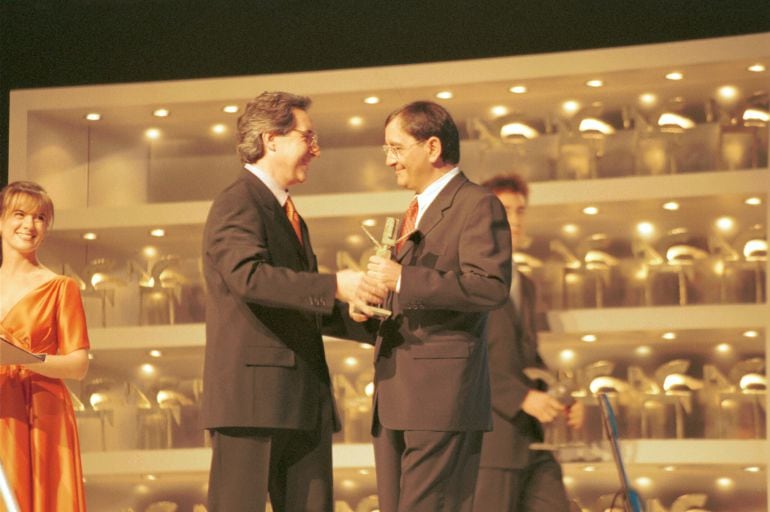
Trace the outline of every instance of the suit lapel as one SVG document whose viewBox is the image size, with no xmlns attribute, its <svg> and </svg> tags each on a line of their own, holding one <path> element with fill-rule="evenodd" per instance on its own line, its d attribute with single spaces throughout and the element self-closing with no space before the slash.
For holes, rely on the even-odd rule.
<svg viewBox="0 0 770 512">
<path fill-rule="evenodd" d="M 309 231 L 305 222 L 303 218 L 300 216 L 301 230 L 303 238 L 302 250 L 304 251 L 304 256 L 305 260 L 308 265 L 308 269 L 313 271 L 317 270 L 317 265 L 315 260 L 315 256 L 313 252 L 310 240 Z"/>
<path fill-rule="evenodd" d="M 273 195 L 275 200 L 274 215 L 274 220 L 280 224 L 285 232 L 287 238 L 303 261 L 307 266 L 308 260 L 305 252 L 305 248 L 297 237 L 293 227 L 290 222 L 283 207 L 278 202 Z M 300 220 L 301 232 L 304 239 L 307 240 L 307 232 L 304 222 L 300 215 Z"/>
<path fill-rule="evenodd" d="M 402 261 L 421 241 L 425 237 L 438 225 L 443 218 L 445 211 L 451 207 L 456 194 L 462 185 L 468 181 L 462 172 L 449 181 L 430 205 L 420 220 L 418 229 L 406 240 L 401 249 L 395 256 L 397 261 Z"/>
<path fill-rule="evenodd" d="M 258 197 L 259 202 L 266 211 L 274 224 L 280 226 L 281 230 L 285 232 L 286 238 L 296 251 L 298 255 L 307 267 L 309 262 L 305 247 L 300 243 L 286 214 L 283 208 L 273 194 L 261 180 L 248 171 L 245 171 L 244 178 Z M 306 246 L 309 251 L 309 240 L 307 237 L 307 231 L 303 221 L 301 221 L 303 231 L 303 235 L 308 242 Z"/>
<path fill-rule="evenodd" d="M 521 303 L 521 310 L 516 317 L 516 326 L 522 358 L 528 365 L 532 365 L 536 364 L 537 358 L 537 348 L 536 327 L 533 323 L 533 312 L 535 307 L 534 286 L 532 282 L 524 275 L 520 273 L 522 298 Z"/>
<path fill-rule="evenodd" d="M 394 254 L 395 260 L 399 262 L 403 261 L 406 256 L 413 250 L 417 242 L 411 237 L 406 240 L 401 248 L 401 250 Z"/>
</svg>

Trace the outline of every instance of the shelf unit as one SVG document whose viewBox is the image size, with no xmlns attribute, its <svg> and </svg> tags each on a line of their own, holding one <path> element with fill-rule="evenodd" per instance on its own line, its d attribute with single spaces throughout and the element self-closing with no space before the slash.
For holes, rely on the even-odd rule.
<svg viewBox="0 0 770 512">
<path fill-rule="evenodd" d="M 684 464 L 721 465 L 763 465 L 767 463 L 768 452 L 766 443 L 761 441 L 712 440 L 629 440 L 622 443 L 625 464 L 678 465 Z M 210 463 L 211 450 L 207 448 L 191 448 L 187 449 L 174 449 L 173 457 L 169 457 L 168 450 L 141 450 L 88 453 L 83 455 L 84 472 L 90 476 L 109 476 L 139 474 L 187 473 L 196 474 L 207 474 Z M 373 452 L 370 444 L 334 444 L 333 456 L 336 468 L 352 468 L 371 467 L 373 463 Z"/>
<path fill-rule="evenodd" d="M 239 78 L 16 91 L 11 94 L 10 179 L 40 180 L 52 193 L 59 208 L 52 237 L 69 259 L 82 255 L 74 249 L 84 231 L 98 231 L 109 244 L 133 243 L 155 225 L 178 230 L 193 247 L 208 212 L 210 199 L 152 203 L 141 197 L 110 201 L 113 183 L 91 181 L 91 163 L 78 144 L 88 139 L 91 128 L 79 118 L 93 106 L 131 117 L 125 127 L 113 127 L 117 138 L 129 137 L 128 127 L 135 130 L 138 116 L 160 105 L 173 103 L 207 112 L 226 102 L 242 103 L 255 91 L 291 88 L 318 98 L 311 112 L 320 134 L 331 133 L 328 160 L 336 164 L 350 154 L 343 128 L 347 114 L 369 91 L 378 91 L 384 102 L 372 110 L 369 132 L 354 136 L 363 141 L 355 151 L 367 154 L 380 140 L 381 121 L 389 110 L 407 101 L 432 94 L 436 87 L 458 88 L 474 95 L 467 103 L 448 103 L 450 110 L 463 120 L 486 106 L 491 86 L 507 86 L 513 81 L 549 86 L 551 91 L 575 90 L 585 77 L 605 76 L 626 82 L 609 95 L 615 99 L 644 89 L 661 70 L 684 68 L 712 77 L 700 79 L 711 83 L 733 63 L 750 64 L 758 60 L 770 66 L 770 34 L 670 44 L 663 51 L 659 45 L 450 63 Z M 584 205 L 598 205 L 610 212 L 609 219 L 593 222 L 604 231 L 621 230 L 620 214 L 639 221 L 654 212 L 664 200 L 690 201 L 699 213 L 689 220 L 701 229 L 711 219 L 701 214 L 711 206 L 736 208 L 746 196 L 760 196 L 762 205 L 745 216 L 770 227 L 770 169 L 716 170 L 657 176 L 631 176 L 584 180 L 534 182 L 531 187 L 530 230 L 539 236 L 553 236 L 561 218 L 578 218 Z M 719 333 L 753 328 L 761 334 L 752 347 L 766 358 L 770 348 L 770 303 L 724 304 L 576 309 L 547 312 L 549 329 L 541 335 L 543 350 L 553 359 L 555 351 L 587 332 L 608 338 L 617 348 L 652 341 L 666 330 Z M 626 463 L 632 468 L 683 466 L 710 469 L 729 467 L 758 466 L 764 477 L 765 501 L 770 483 L 768 434 L 761 440 L 623 440 Z M 203 323 L 167 325 L 91 327 L 90 334 L 96 364 L 125 364 L 139 361 L 151 349 L 185 352 L 195 362 L 206 342 Z M 166 474 L 203 482 L 211 454 L 208 448 L 181 448 L 170 450 L 142 450 L 84 453 L 85 476 L 92 481 Z M 371 192 L 328 192 L 329 185 L 321 192 L 295 196 L 296 205 L 310 224 L 316 246 L 327 235 L 325 222 L 400 214 L 412 193 L 378 186 Z M 374 459 L 368 444 L 334 444 L 335 469 L 372 468 Z M 73 140 L 63 145 L 66 156 L 77 152 L 81 158 L 68 158 L 66 167 L 58 168 L 55 152 L 47 157 L 33 141 L 42 125 L 48 141 L 72 133 Z M 568 463 L 564 473 L 571 477 L 583 471 L 581 463 Z M 533 105 L 550 105 L 557 92 L 533 100 Z M 312 180 L 334 181 L 336 176 L 320 172 Z M 681 343 L 681 350 L 704 351 L 703 347 Z M 597 464 L 605 473 L 612 464 L 606 461 Z M 188 114 L 190 124 L 204 115 Z M 89 194 L 82 191 L 84 181 L 91 187 Z M 350 342 L 328 339 L 329 345 Z M 764 287 L 770 284 L 766 270 Z"/>
</svg>

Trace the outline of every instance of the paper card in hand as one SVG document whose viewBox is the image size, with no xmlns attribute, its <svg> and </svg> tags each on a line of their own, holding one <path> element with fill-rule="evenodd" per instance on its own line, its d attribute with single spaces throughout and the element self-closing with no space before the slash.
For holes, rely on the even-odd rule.
<svg viewBox="0 0 770 512">
<path fill-rule="evenodd" d="M 1 336 L 0 337 L 0 365 L 23 364 L 30 364 L 43 362 L 45 358 L 45 354 L 33 354 L 13 344 Z"/>
</svg>

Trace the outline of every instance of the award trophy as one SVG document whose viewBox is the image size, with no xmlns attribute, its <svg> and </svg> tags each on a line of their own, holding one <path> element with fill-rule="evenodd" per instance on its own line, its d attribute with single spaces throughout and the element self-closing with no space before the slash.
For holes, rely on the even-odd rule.
<svg viewBox="0 0 770 512">
<path fill-rule="evenodd" d="M 361 226 L 366 234 L 376 247 L 376 255 L 383 258 L 390 259 L 392 247 L 398 242 L 396 231 L 398 222 L 396 218 L 392 217 L 387 217 L 385 223 L 382 236 L 381 241 L 377 241 L 366 228 L 365 226 Z M 387 319 L 392 313 L 391 311 L 377 306 L 367 305 L 366 307 L 367 311 L 370 315 L 380 319 Z"/>
</svg>

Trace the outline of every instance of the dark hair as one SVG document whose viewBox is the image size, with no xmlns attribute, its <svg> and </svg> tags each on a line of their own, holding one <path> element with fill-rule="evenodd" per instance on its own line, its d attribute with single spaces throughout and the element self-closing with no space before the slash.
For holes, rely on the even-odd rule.
<svg viewBox="0 0 770 512">
<path fill-rule="evenodd" d="M 457 164 L 460 159 L 460 141 L 458 129 L 454 121 L 448 111 L 436 103 L 427 101 L 417 101 L 406 105 L 392 112 L 385 121 L 385 127 L 396 118 L 400 119 L 402 129 L 418 141 L 424 141 L 434 136 L 440 140 L 442 148 L 441 159 L 448 164 Z"/>
<path fill-rule="evenodd" d="M 54 214 L 54 208 L 53 203 L 49 195 L 41 186 L 36 183 L 28 181 L 16 181 L 10 183 L 0 191 L 0 218 L 4 217 L 7 213 L 23 205 L 25 206 L 30 205 L 33 211 L 37 211 L 43 214 L 47 228 L 53 224 Z"/>
<path fill-rule="evenodd" d="M 507 191 L 521 194 L 527 201 L 529 198 L 529 187 L 525 180 L 517 173 L 510 173 L 508 174 L 500 174 L 483 182 L 482 185 L 493 192 L 498 191 Z"/>
<path fill-rule="evenodd" d="M 269 92 L 265 91 L 247 104 L 243 113 L 239 118 L 237 124 L 237 150 L 242 163 L 255 163 L 265 155 L 265 148 L 261 136 L 266 133 L 275 133 L 283 135 L 291 131 L 296 125 L 296 120 L 293 113 L 294 109 L 306 110 L 310 107 L 311 99 L 307 97 L 284 92 Z"/>
</svg>

